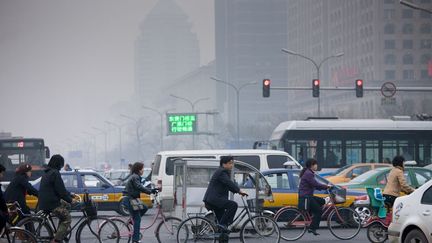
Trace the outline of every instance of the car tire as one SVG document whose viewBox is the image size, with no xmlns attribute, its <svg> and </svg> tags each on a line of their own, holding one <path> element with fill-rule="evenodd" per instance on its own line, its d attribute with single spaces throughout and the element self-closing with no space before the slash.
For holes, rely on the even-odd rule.
<svg viewBox="0 0 432 243">
<path fill-rule="evenodd" d="M 404 243 L 414 242 L 427 243 L 428 241 L 428 240 L 424 234 L 420 230 L 416 229 L 414 229 L 409 232 L 404 240 Z"/>
<path fill-rule="evenodd" d="M 127 207 L 126 207 L 124 202 L 125 198 L 122 198 L 119 203 L 118 206 L 117 213 L 123 216 L 129 216 L 129 211 Z"/>
</svg>

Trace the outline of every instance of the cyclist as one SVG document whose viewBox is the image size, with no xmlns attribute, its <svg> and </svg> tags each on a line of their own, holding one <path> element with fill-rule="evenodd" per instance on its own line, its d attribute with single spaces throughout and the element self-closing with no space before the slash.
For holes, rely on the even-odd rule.
<svg viewBox="0 0 432 243">
<path fill-rule="evenodd" d="M 133 220 L 133 229 L 132 242 L 136 243 L 140 242 L 139 237 L 140 239 L 140 233 L 141 217 L 145 214 L 148 209 L 146 205 L 141 202 L 142 209 L 134 210 L 131 204 L 131 200 L 140 200 L 140 193 L 142 192 L 148 194 L 156 193 L 158 189 L 149 189 L 143 186 L 141 182 L 141 177 L 144 172 L 144 164 L 140 162 L 137 162 L 132 165 L 131 169 L 131 173 L 128 181 L 126 185 L 125 192 L 128 199 L 124 200 L 126 205 L 128 208 L 130 213 Z"/>
<path fill-rule="evenodd" d="M 310 158 L 305 162 L 305 166 L 300 173 L 300 182 L 298 194 L 299 194 L 299 209 L 309 210 L 313 216 L 312 222 L 308 230 L 308 232 L 318 236 L 320 234 L 316 231 L 319 227 L 322 215 L 322 207 L 325 203 L 324 199 L 313 195 L 314 190 L 324 190 L 332 187 L 329 185 L 322 184 L 316 181 L 315 176 L 315 172 L 318 168 L 317 160 Z"/>
<path fill-rule="evenodd" d="M 4 227 L 6 226 L 6 222 L 8 221 L 8 211 L 6 203 L 4 199 L 3 194 L 1 187 L 1 183 L 0 186 L 0 232 L 3 232 Z M 3 177 L 4 173 L 6 169 L 5 168 L 1 163 L 0 166 L 0 181 Z"/>
<path fill-rule="evenodd" d="M 408 185 L 405 179 L 404 174 L 404 166 L 405 158 L 402 156 L 395 156 L 392 161 L 393 167 L 390 172 L 387 178 L 387 183 L 384 189 L 383 194 L 385 198 L 385 204 L 389 205 L 390 208 L 392 208 L 395 200 L 399 195 L 401 191 L 407 194 L 412 193 L 415 189 Z"/>
<path fill-rule="evenodd" d="M 54 238 L 51 242 L 62 242 L 62 241 L 66 235 L 71 224 L 71 216 L 69 210 L 73 201 L 73 194 L 67 191 L 64 185 L 64 183 L 61 177 L 60 172 L 64 165 L 64 158 L 60 155 L 56 154 L 51 157 L 44 175 L 42 176 L 40 184 L 39 199 L 39 209 L 42 210 L 52 212 L 55 216 L 59 218 L 59 225 L 55 234 Z"/>
<path fill-rule="evenodd" d="M 233 220 L 238 207 L 237 203 L 228 199 L 228 192 L 238 193 L 243 196 L 248 195 L 238 187 L 238 185 L 233 182 L 230 177 L 232 168 L 233 168 L 234 160 L 232 156 L 221 156 L 220 161 L 220 166 L 215 172 L 212 176 L 203 200 L 207 209 L 213 210 L 216 215 L 218 222 L 218 227 L 221 232 L 229 232 L 227 226 L 231 224 Z"/>
<path fill-rule="evenodd" d="M 19 203 L 21 209 L 24 214 L 30 214 L 30 208 L 27 206 L 25 196 L 26 198 L 26 194 L 32 195 L 38 197 L 38 191 L 29 183 L 29 179 L 31 176 L 32 165 L 26 163 L 20 165 L 16 170 L 16 174 L 8 186 L 6 190 L 4 195 L 6 202 L 11 203 L 15 202 L 15 201 Z"/>
</svg>

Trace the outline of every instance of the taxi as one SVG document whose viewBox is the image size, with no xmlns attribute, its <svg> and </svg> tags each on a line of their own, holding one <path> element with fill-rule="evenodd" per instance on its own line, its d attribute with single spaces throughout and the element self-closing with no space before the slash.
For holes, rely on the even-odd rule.
<svg viewBox="0 0 432 243">
<path fill-rule="evenodd" d="M 298 206 L 298 195 L 299 179 L 300 169 L 284 169 L 273 169 L 262 171 L 262 173 L 271 187 L 273 195 L 273 201 L 264 201 L 264 208 L 272 211 L 276 211 L 281 208 L 287 206 Z M 354 202 L 356 198 L 367 194 L 364 192 L 347 190 L 346 197 L 346 201 L 339 206 L 354 207 Z M 314 195 L 324 198 L 328 196 L 327 192 L 324 190 L 318 191 L 318 190 L 314 192 Z M 323 184 L 331 184 L 327 180 L 317 174 L 316 175 L 315 179 L 319 182 Z"/>
<path fill-rule="evenodd" d="M 123 197 L 124 186 L 115 186 L 107 179 L 102 175 L 95 171 L 91 170 L 75 170 L 73 171 L 60 171 L 65 186 L 68 191 L 83 196 L 84 192 L 87 191 L 91 197 L 92 200 L 97 203 L 98 211 L 115 211 L 120 214 L 125 216 L 129 215 L 128 210 L 123 205 L 124 195 Z M 36 209 L 37 205 L 37 198 L 33 196 L 27 195 L 26 198 L 27 205 L 32 209 Z M 141 193 L 141 200 L 150 208 L 154 206 L 151 198 L 148 194 Z M 35 188 L 39 189 L 41 177 L 32 183 Z"/>
<path fill-rule="evenodd" d="M 327 180 L 334 184 L 344 183 L 348 182 L 353 179 L 366 172 L 377 168 L 387 167 L 391 167 L 392 165 L 391 164 L 381 163 L 357 163 L 346 167 L 341 171 L 333 176 L 325 177 Z"/>
</svg>

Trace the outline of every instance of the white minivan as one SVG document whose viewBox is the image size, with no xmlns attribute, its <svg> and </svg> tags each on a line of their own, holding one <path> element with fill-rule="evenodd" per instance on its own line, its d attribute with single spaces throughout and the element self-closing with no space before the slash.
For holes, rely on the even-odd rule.
<svg viewBox="0 0 432 243">
<path fill-rule="evenodd" d="M 255 167 L 260 170 L 275 168 L 283 168 L 285 162 L 290 162 L 300 168 L 302 167 L 294 158 L 284 151 L 272 150 L 242 149 L 240 150 L 191 150 L 169 151 L 163 151 L 158 153 L 153 161 L 151 181 L 158 187 L 162 187 L 161 195 L 163 209 L 168 211 L 174 209 L 174 197 L 173 189 L 174 179 L 173 175 L 174 169 L 174 161 L 179 158 L 197 158 L 220 159 L 220 157 L 229 155 L 233 156 L 235 160 L 245 162 Z"/>
</svg>

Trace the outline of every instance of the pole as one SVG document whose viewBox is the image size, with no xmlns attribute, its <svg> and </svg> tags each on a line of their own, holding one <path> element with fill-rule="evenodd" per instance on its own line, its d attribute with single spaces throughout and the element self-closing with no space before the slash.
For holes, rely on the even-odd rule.
<svg viewBox="0 0 432 243">
<path fill-rule="evenodd" d="M 93 127 L 93 129 L 100 131 L 104 136 L 104 163 L 107 163 L 108 162 L 107 155 L 107 132 L 103 130 L 96 127 Z"/>
</svg>

